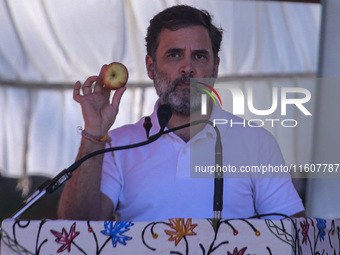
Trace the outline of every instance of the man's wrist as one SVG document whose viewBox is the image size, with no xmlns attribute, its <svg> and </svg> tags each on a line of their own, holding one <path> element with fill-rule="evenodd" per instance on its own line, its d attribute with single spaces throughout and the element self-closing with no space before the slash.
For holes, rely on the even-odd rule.
<svg viewBox="0 0 340 255">
<path fill-rule="evenodd" d="M 82 137 L 93 142 L 101 144 L 110 143 L 112 141 L 111 137 L 107 134 L 103 135 L 105 136 L 100 136 L 100 137 L 92 135 L 85 130 L 82 130 L 81 133 Z"/>
<path fill-rule="evenodd" d="M 83 138 L 83 139 L 94 142 L 94 143 L 101 144 L 111 143 L 112 139 L 111 138 L 107 133 L 103 135 L 95 135 L 79 126 L 76 128 L 78 129 L 78 133 L 80 133 Z"/>
</svg>

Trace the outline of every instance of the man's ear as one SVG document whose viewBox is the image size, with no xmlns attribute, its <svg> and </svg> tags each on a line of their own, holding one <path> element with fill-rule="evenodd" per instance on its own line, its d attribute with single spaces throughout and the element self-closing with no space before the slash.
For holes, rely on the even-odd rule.
<svg viewBox="0 0 340 255">
<path fill-rule="evenodd" d="M 216 62 L 216 68 L 215 72 L 216 78 L 218 77 L 218 73 L 219 67 L 220 59 L 221 58 L 217 57 Z"/>
<path fill-rule="evenodd" d="M 146 55 L 145 60 L 146 67 L 147 71 L 147 73 L 150 79 L 152 80 L 154 79 L 153 75 L 154 67 L 154 62 L 151 56 L 150 55 Z"/>
</svg>

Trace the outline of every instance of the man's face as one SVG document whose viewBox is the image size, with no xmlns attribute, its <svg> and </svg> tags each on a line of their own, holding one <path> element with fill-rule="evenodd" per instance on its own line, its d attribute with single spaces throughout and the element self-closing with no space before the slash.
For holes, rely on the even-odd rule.
<svg viewBox="0 0 340 255">
<path fill-rule="evenodd" d="M 215 66 L 211 42 L 208 32 L 203 26 L 191 26 L 173 31 L 165 29 L 160 33 L 159 44 L 156 53 L 156 61 L 153 61 L 150 56 L 146 59 L 149 77 L 154 80 L 154 85 L 162 103 L 166 103 L 171 106 L 175 113 L 185 116 L 189 116 L 191 112 L 195 111 L 200 109 L 200 96 L 192 91 L 190 96 L 190 78 L 209 78 L 217 76 L 218 65 L 219 61 L 217 61 Z"/>
</svg>

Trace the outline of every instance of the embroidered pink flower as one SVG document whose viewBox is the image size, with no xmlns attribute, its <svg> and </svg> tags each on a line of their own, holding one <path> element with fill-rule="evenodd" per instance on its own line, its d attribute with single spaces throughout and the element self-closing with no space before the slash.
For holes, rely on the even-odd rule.
<svg viewBox="0 0 340 255">
<path fill-rule="evenodd" d="M 169 230 L 164 230 L 166 234 L 172 236 L 167 240 L 171 241 L 175 241 L 175 247 L 181 241 L 184 236 L 189 236 L 196 235 L 196 233 L 192 230 L 198 225 L 196 224 L 192 224 L 191 222 L 192 220 L 191 219 L 187 219 L 187 220 L 185 223 L 184 219 L 177 218 L 175 219 L 169 219 L 170 225 L 170 227 L 175 231 Z"/>
<path fill-rule="evenodd" d="M 74 238 L 78 236 L 81 233 L 75 231 L 76 223 L 73 223 L 68 234 L 65 229 L 66 228 L 63 228 L 61 233 L 57 231 L 54 230 L 50 230 L 52 234 L 56 237 L 58 237 L 54 240 L 59 244 L 63 244 L 62 245 L 58 250 L 57 253 L 60 253 L 67 249 L 69 253 L 71 249 L 71 243 L 73 242 Z"/>
<path fill-rule="evenodd" d="M 236 246 L 233 252 L 234 253 L 230 253 L 228 250 L 227 254 L 230 255 L 244 255 L 245 251 L 246 251 L 247 247 L 242 248 L 239 252 L 237 247 Z"/>
<path fill-rule="evenodd" d="M 303 243 L 307 244 L 308 233 L 309 229 L 309 224 L 306 218 L 303 222 L 300 222 L 300 225 L 302 229 L 302 235 L 303 237 L 302 244 L 305 244 Z"/>
</svg>

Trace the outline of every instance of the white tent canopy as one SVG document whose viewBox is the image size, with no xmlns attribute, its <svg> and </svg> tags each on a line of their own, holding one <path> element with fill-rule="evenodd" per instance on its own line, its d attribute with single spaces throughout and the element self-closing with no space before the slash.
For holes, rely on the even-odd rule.
<svg viewBox="0 0 340 255">
<path fill-rule="evenodd" d="M 317 70 L 320 21 L 320 5 L 302 3 L 258 1 L 189 0 L 185 1 L 165 0 L 104 0 L 100 1 L 90 0 L 46 0 L 42 1 L 0 0 L 0 120 L 0 175 L 19 177 L 27 175 L 43 175 L 52 177 L 74 162 L 81 138 L 76 129 L 83 124 L 80 107 L 72 98 L 72 86 L 76 80 L 84 81 L 88 76 L 97 74 L 103 64 L 118 61 L 123 63 L 128 67 L 130 76 L 127 91 L 122 100 L 120 112 L 114 127 L 134 122 L 142 116 L 152 112 L 156 96 L 151 81 L 147 78 L 144 65 L 145 51 L 145 35 L 149 20 L 158 12 L 175 4 L 189 4 L 212 12 L 216 24 L 224 29 L 224 37 L 220 54 L 219 83 L 231 82 L 241 86 L 256 86 L 261 89 L 259 95 L 270 95 L 272 86 L 281 87 L 306 87 L 311 90 L 315 89 L 314 78 Z M 301 128 L 285 130 L 268 127 L 276 135 L 288 164 L 310 161 L 312 138 L 312 126 L 309 119 Z M 269 105 L 270 98 L 260 96 L 257 101 Z"/>
<path fill-rule="evenodd" d="M 225 35 L 222 47 L 220 76 L 250 74 L 312 72 L 316 71 L 320 6 L 315 4 L 245 1 L 206 1 L 202 0 L 188 1 L 162 1 L 158 0 L 142 1 L 138 0 L 74 1 L 38 1 L 0 0 L 1 43 L 0 54 L 1 59 L 0 77 L 2 81 L 28 82 L 32 85 L 38 82 L 43 84 L 72 83 L 77 80 L 86 78 L 90 74 L 97 73 L 102 64 L 113 60 L 125 63 L 130 70 L 130 83 L 134 85 L 144 82 L 149 82 L 144 69 L 145 44 L 144 39 L 148 22 L 156 13 L 169 6 L 180 3 L 190 4 L 208 10 L 214 15 L 215 23 L 225 29 Z"/>
<path fill-rule="evenodd" d="M 82 81 L 91 75 L 97 74 L 103 64 L 118 61 L 122 62 L 128 67 L 130 75 L 128 92 L 124 97 L 116 126 L 133 122 L 142 115 L 151 113 L 156 96 L 152 88 L 139 89 L 151 84 L 146 75 L 144 63 L 145 51 L 144 39 L 148 22 L 156 13 L 169 6 L 180 3 L 193 5 L 210 11 L 214 16 L 215 24 L 224 28 L 224 38 L 220 55 L 221 59 L 219 76 L 222 80 L 247 76 L 250 82 L 253 77 L 283 77 L 290 78 L 298 76 L 307 77 L 316 72 L 320 15 L 320 6 L 316 4 L 249 1 L 172 1 L 108 0 L 104 1 L 82 0 L 37 1 L 4 0 L 0 2 L 0 20 L 1 24 L 0 43 L 0 104 L 1 108 L 0 139 L 0 170 L 3 175 L 20 176 L 23 172 L 34 174 L 53 175 L 72 162 L 76 155 L 80 137 L 76 132 L 76 127 L 82 125 L 80 108 L 72 99 L 72 86 L 77 79 Z"/>
</svg>

